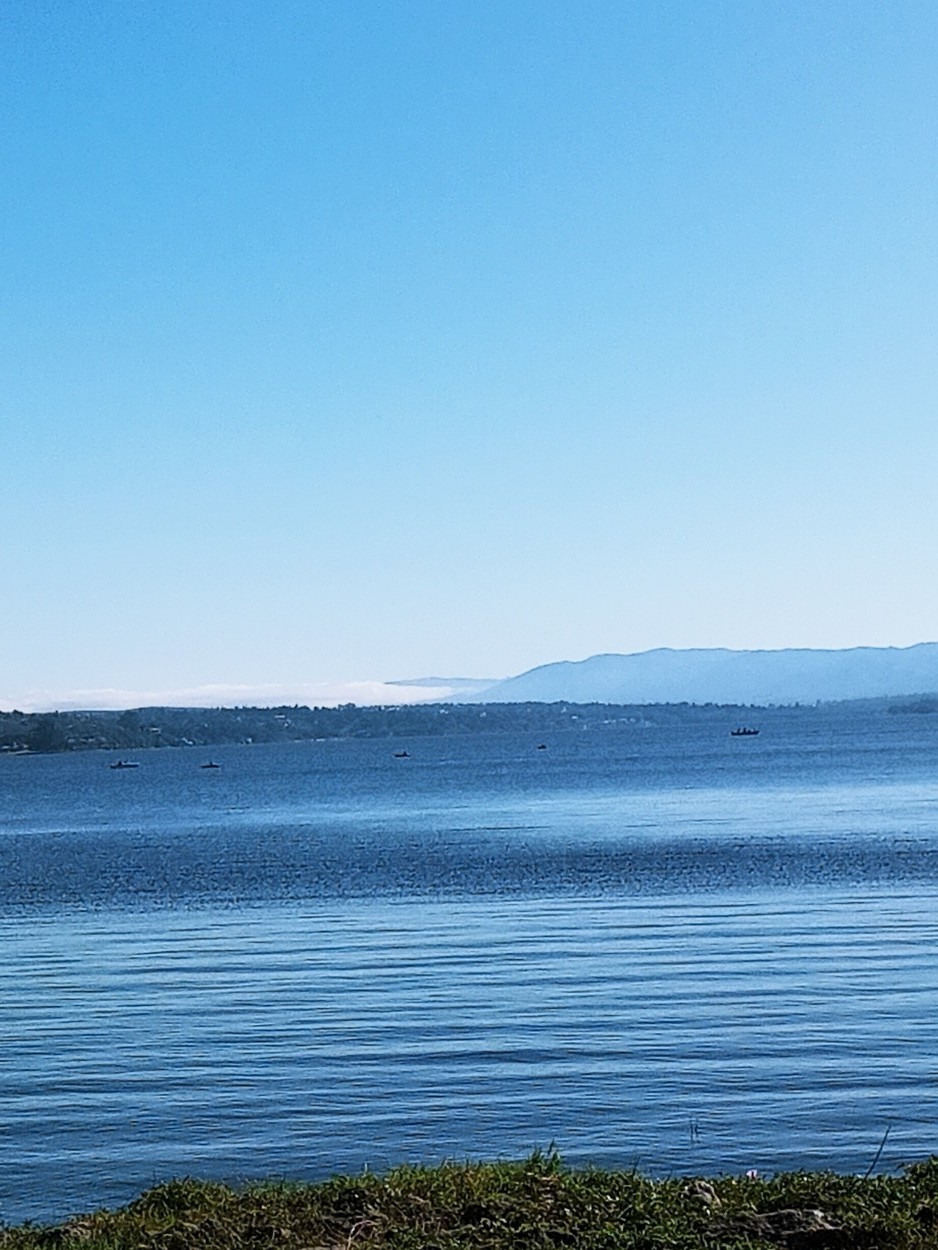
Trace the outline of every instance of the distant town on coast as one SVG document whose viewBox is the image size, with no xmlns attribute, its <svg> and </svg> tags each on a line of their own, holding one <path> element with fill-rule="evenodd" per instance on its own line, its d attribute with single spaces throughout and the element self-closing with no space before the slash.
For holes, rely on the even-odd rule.
<svg viewBox="0 0 938 1250">
<path fill-rule="evenodd" d="M 0 713 L 0 754 L 28 754 L 103 749 L 130 751 L 153 748 L 294 742 L 360 738 L 402 739 L 485 733 L 523 733 L 550 741 L 552 735 L 608 727 L 673 730 L 693 724 L 710 724 L 718 734 L 755 720 L 762 724 L 799 715 L 807 722 L 818 721 L 825 709 L 836 708 L 840 716 L 938 714 L 938 694 L 893 699 L 868 699 L 836 704 L 764 708 L 740 705 L 694 704 L 625 705 L 568 703 L 466 704 L 366 707 L 351 705 L 334 708 L 285 707 L 273 708 L 153 708 L 123 711 L 97 711 L 46 713 Z"/>
</svg>

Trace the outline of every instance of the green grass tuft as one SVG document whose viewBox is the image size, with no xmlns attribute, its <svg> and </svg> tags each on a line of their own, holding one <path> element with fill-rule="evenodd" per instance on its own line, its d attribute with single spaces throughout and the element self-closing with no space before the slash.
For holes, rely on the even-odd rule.
<svg viewBox="0 0 938 1250">
<path fill-rule="evenodd" d="M 267 1182 L 239 1188 L 184 1178 L 157 1186 L 119 1210 L 95 1212 L 49 1227 L 30 1225 L 0 1228 L 0 1250 L 725 1250 L 938 1250 L 938 1158 L 912 1165 L 900 1176 L 862 1178 L 826 1172 L 797 1172 L 766 1178 L 734 1177 L 652 1180 L 633 1172 L 565 1168 L 553 1150 L 518 1162 L 446 1164 L 434 1167 L 400 1167 L 383 1176 L 336 1177 L 318 1184 Z"/>
</svg>

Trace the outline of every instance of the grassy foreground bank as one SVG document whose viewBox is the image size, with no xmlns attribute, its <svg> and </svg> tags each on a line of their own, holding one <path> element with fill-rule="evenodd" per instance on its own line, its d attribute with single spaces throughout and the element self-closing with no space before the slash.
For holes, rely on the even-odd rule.
<svg viewBox="0 0 938 1250">
<path fill-rule="evenodd" d="M 264 1183 L 237 1190 L 220 1184 L 189 1180 L 173 1181 L 150 1190 L 124 1208 L 87 1215 L 53 1226 L 0 1227 L 1 1250 L 149 1250 L 288 1250 L 536 1250 L 690 1250 L 741 1247 L 786 1247 L 791 1250 L 938 1250 L 938 1157 L 909 1167 L 901 1176 L 864 1178 L 827 1173 L 789 1173 L 766 1179 L 751 1176 L 653 1181 L 635 1173 L 566 1169 L 553 1154 L 536 1154 L 523 1162 L 467 1164 L 398 1169 L 384 1176 L 339 1177 L 319 1184 Z"/>
</svg>

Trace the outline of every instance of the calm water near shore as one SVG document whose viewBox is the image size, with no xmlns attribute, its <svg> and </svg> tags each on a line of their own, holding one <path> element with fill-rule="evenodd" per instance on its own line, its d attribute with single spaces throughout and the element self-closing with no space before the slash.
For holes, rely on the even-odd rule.
<svg viewBox="0 0 938 1250">
<path fill-rule="evenodd" d="M 679 726 L 625 722 L 538 739 L 505 735 L 212 748 L 219 770 L 201 769 L 209 752 L 142 751 L 137 770 L 113 771 L 109 754 L 0 758 L 0 1220 L 47 1219 L 131 1198 L 140 1188 L 173 1175 L 309 1178 L 408 1161 L 514 1156 L 554 1142 L 567 1162 L 637 1167 L 655 1174 L 817 1167 L 866 1171 L 888 1127 L 884 1169 L 938 1150 L 938 716 L 798 710 L 758 713 L 759 738 L 731 740 L 725 714 Z"/>
</svg>

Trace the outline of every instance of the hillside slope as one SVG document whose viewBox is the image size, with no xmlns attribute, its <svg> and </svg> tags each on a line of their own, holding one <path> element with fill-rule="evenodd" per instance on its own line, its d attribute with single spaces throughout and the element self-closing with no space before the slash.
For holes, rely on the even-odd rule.
<svg viewBox="0 0 938 1250">
<path fill-rule="evenodd" d="M 929 693 L 938 691 L 938 643 L 928 642 L 904 648 L 861 647 L 841 650 L 787 649 L 783 650 L 673 649 L 663 648 L 639 653 L 597 655 L 582 661 L 547 664 L 488 686 L 479 698 L 486 702 L 569 701 L 631 704 L 678 702 L 751 704 L 783 704 Z"/>
</svg>

